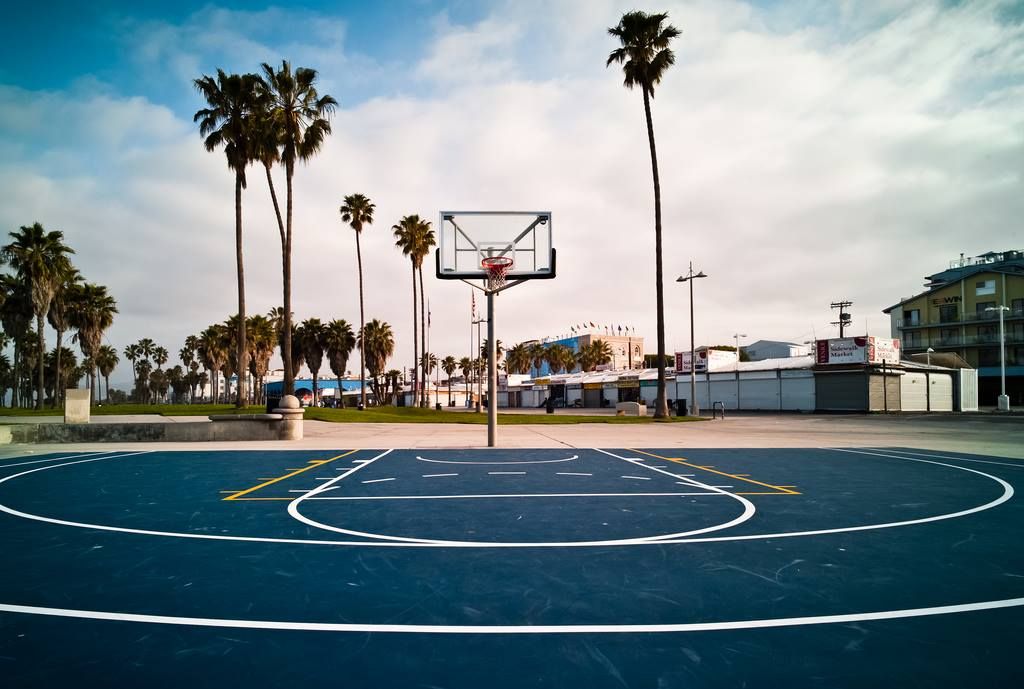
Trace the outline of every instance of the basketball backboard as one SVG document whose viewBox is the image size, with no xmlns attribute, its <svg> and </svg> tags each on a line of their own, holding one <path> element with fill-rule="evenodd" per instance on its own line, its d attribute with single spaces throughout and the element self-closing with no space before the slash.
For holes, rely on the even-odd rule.
<svg viewBox="0 0 1024 689">
<path fill-rule="evenodd" d="M 512 259 L 506 278 L 510 282 L 529 279 L 549 279 L 555 277 L 555 251 L 552 239 L 552 214 L 548 212 L 516 211 L 441 211 L 438 224 L 438 248 L 436 252 L 436 274 L 439 279 L 488 279 L 482 262 L 488 258 L 500 257 Z"/>
</svg>

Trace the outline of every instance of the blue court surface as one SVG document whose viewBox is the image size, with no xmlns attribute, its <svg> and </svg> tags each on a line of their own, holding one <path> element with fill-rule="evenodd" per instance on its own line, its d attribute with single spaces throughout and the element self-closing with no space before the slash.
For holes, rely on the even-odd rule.
<svg viewBox="0 0 1024 689">
<path fill-rule="evenodd" d="M 1024 509 L 1015 492 L 1024 480 L 1024 461 L 908 448 L 673 450 L 621 448 L 551 450 L 123 451 L 20 456 L 0 459 L 0 684 L 4 687 L 638 687 L 1024 687 Z"/>
</svg>

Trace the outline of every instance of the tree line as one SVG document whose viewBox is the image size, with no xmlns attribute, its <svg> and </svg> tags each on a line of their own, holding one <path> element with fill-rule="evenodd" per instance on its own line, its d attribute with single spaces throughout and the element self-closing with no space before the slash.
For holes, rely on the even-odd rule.
<svg viewBox="0 0 1024 689">
<path fill-rule="evenodd" d="M 54 407 L 62 405 L 65 388 L 77 386 L 83 377 L 88 377 L 91 390 L 95 396 L 98 376 L 109 376 L 117 362 L 116 353 L 111 346 L 102 344 L 103 335 L 110 326 L 117 311 L 116 302 L 104 286 L 87 281 L 72 262 L 73 249 L 65 244 L 63 232 L 46 230 L 39 222 L 8 233 L 11 241 L 0 249 L 0 261 L 6 270 L 0 277 L 0 350 L 13 343 L 13 359 L 0 353 L 0 405 L 4 404 L 10 390 L 12 406 L 42 408 L 45 402 Z M 47 351 L 45 331 L 47 323 L 56 332 L 54 349 Z M 83 357 L 80 362 L 72 349 L 64 346 L 65 336 L 71 334 L 71 341 L 78 344 Z"/>
</svg>

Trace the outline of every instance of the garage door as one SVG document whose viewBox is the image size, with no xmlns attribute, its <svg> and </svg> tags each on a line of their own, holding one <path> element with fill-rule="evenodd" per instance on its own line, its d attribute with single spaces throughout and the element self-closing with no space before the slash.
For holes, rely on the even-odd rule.
<svg viewBox="0 0 1024 689">
<path fill-rule="evenodd" d="M 756 410 L 776 410 L 780 409 L 779 383 L 773 371 L 770 377 L 759 377 L 755 379 L 751 379 L 741 374 L 740 405 L 741 409 Z"/>
<path fill-rule="evenodd" d="M 928 410 L 926 374 L 907 371 L 900 379 L 901 410 L 911 412 Z"/>
<path fill-rule="evenodd" d="M 934 411 L 953 411 L 953 393 L 952 376 L 948 374 L 930 374 L 930 383 L 931 409 Z"/>
<path fill-rule="evenodd" d="M 781 409 L 786 410 L 797 410 L 812 411 L 815 407 L 814 382 L 814 374 L 810 371 L 790 371 L 782 370 L 782 392 Z"/>
</svg>

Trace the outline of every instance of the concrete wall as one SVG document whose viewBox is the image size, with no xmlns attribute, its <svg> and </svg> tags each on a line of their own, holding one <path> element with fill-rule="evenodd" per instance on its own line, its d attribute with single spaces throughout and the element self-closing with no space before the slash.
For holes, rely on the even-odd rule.
<svg viewBox="0 0 1024 689">
<path fill-rule="evenodd" d="M 288 439 L 284 436 L 282 416 L 277 413 L 227 421 L 204 421 L 173 423 L 76 424 L 13 424 L 0 427 L 0 444 L 17 443 L 140 442 L 199 442 L 222 441 L 267 441 Z"/>
</svg>

